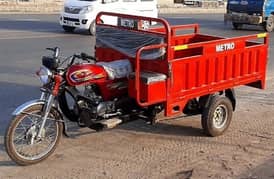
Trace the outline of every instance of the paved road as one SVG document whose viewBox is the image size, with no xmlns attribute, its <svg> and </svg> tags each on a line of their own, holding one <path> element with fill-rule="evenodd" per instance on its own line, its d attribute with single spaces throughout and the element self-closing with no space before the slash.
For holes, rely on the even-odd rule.
<svg viewBox="0 0 274 179">
<path fill-rule="evenodd" d="M 58 17 L 55 15 L 1 15 L 0 20 L 0 105 L 0 154 L 5 155 L 3 147 L 3 135 L 11 113 L 14 109 L 17 106 L 23 102 L 39 96 L 38 86 L 40 85 L 39 80 L 35 77 L 34 73 L 40 65 L 41 56 L 47 54 L 44 48 L 57 46 L 61 48 L 62 55 L 66 56 L 71 55 L 76 52 L 85 52 L 91 54 L 93 53 L 94 37 L 89 36 L 85 31 L 78 31 L 74 34 L 65 34 L 58 24 Z M 174 16 L 163 15 L 171 24 L 178 24 L 199 23 L 201 27 L 201 32 L 216 35 L 229 37 L 263 32 L 257 27 L 250 27 L 250 29 L 238 31 L 231 30 L 231 26 L 223 24 L 222 15 L 191 15 L 172 15 Z M 272 59 L 274 56 L 273 52 L 274 38 L 272 38 L 270 42 L 270 59 L 268 69 L 268 79 L 272 79 L 274 76 L 274 63 Z M 13 165 L 10 161 L 0 160 L 0 168 Z"/>
</svg>

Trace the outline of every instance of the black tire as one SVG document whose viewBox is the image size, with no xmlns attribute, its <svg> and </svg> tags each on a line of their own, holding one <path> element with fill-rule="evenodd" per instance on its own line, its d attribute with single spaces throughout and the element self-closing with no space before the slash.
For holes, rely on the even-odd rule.
<svg viewBox="0 0 274 179">
<path fill-rule="evenodd" d="M 202 115 L 201 123 L 204 131 L 206 134 L 213 137 L 221 135 L 227 130 L 231 122 L 232 118 L 233 109 L 231 101 L 227 97 L 223 96 L 216 95 L 211 98 L 209 103 L 204 109 Z"/>
<path fill-rule="evenodd" d="M 242 29 L 243 25 L 244 24 L 233 22 L 232 25 L 233 25 L 233 29 L 237 30 Z"/>
<path fill-rule="evenodd" d="M 71 97 L 75 102 L 76 104 L 76 100 L 74 96 L 69 91 L 65 90 L 64 92 L 59 95 L 58 99 L 60 108 L 62 112 L 68 120 L 72 121 L 73 122 L 78 122 L 79 120 L 79 107 L 78 109 L 78 113 L 75 113 L 75 110 L 70 109 L 69 105 L 68 107 L 67 95 L 71 96 Z"/>
<path fill-rule="evenodd" d="M 202 113 L 205 107 L 206 105 L 207 107 L 207 103 L 210 97 L 210 95 L 206 95 L 199 97 L 199 100 L 198 100 L 200 112 Z"/>
<path fill-rule="evenodd" d="M 66 26 L 62 26 L 65 32 L 71 33 L 74 32 L 75 28 L 76 27 Z"/>
<path fill-rule="evenodd" d="M 270 15 L 267 20 L 264 24 L 265 31 L 270 32 L 272 32 L 274 28 L 274 16 L 272 15 Z"/>
<path fill-rule="evenodd" d="M 13 161 L 20 165 L 29 165 L 34 164 L 40 162 L 48 157 L 53 153 L 57 146 L 60 140 L 62 132 L 63 132 L 63 124 L 60 122 L 53 121 L 55 122 L 54 124 L 57 130 L 56 131 L 56 136 L 52 144 L 49 148 L 49 150 L 45 151 L 46 153 L 42 155 L 35 159 L 28 159 L 24 158 L 22 153 L 17 152 L 17 149 L 15 148 L 14 141 L 14 134 L 16 129 L 18 129 L 17 126 L 21 124 L 19 123 L 25 119 L 24 117 L 29 116 L 26 113 L 38 114 L 40 114 L 43 107 L 43 105 L 34 105 L 24 110 L 25 114 L 20 114 L 16 116 L 12 119 L 6 132 L 4 140 L 7 153 Z M 60 120 L 61 118 L 58 111 L 54 109 L 52 109 L 49 115 L 54 118 Z M 27 132 L 23 134 L 24 141 L 25 139 L 26 141 Z"/>
<path fill-rule="evenodd" d="M 89 29 L 89 34 L 95 36 L 96 32 L 96 26 L 95 21 L 93 21 L 90 26 Z"/>
</svg>

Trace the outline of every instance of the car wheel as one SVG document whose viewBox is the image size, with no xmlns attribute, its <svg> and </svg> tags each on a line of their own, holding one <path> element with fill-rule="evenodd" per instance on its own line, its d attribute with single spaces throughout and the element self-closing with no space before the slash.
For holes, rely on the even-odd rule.
<svg viewBox="0 0 274 179">
<path fill-rule="evenodd" d="M 274 28 L 274 16 L 272 15 L 270 15 L 264 25 L 265 30 L 268 32 L 272 32 Z"/>
<path fill-rule="evenodd" d="M 96 26 L 95 21 L 93 21 L 90 26 L 89 29 L 89 34 L 95 36 L 96 32 Z"/>
</svg>

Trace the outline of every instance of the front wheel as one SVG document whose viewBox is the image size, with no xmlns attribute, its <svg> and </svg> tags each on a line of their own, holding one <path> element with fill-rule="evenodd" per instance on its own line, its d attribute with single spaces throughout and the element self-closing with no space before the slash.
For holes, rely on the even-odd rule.
<svg viewBox="0 0 274 179">
<path fill-rule="evenodd" d="M 267 20 L 264 24 L 265 31 L 270 32 L 272 32 L 274 28 L 274 16 L 272 15 L 270 15 L 267 19 Z"/>
<path fill-rule="evenodd" d="M 43 106 L 38 104 L 32 106 L 28 108 L 22 113 L 14 117 L 11 122 L 6 132 L 5 139 L 5 146 L 8 154 L 13 161 L 20 165 L 28 165 L 37 163 L 45 159 L 53 153 L 56 148 L 61 136 L 63 129 L 63 124 L 56 120 L 61 120 L 61 117 L 57 111 L 52 108 L 50 112 L 44 128 L 39 139 L 37 135 L 42 122 L 41 113 Z"/>
<path fill-rule="evenodd" d="M 215 96 L 214 96 L 210 99 L 209 104 L 207 104 L 203 110 L 201 122 L 204 130 L 207 135 L 212 136 L 218 136 L 223 134 L 228 128 L 231 122 L 233 109 L 231 101 L 227 97 L 223 96 L 219 96 L 217 95 Z"/>
</svg>

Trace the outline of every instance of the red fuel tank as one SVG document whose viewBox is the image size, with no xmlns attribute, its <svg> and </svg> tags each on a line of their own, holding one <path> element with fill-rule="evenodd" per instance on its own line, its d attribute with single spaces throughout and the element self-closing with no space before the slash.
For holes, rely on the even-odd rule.
<svg viewBox="0 0 274 179">
<path fill-rule="evenodd" d="M 67 82 L 68 80 L 69 85 L 74 86 L 84 85 L 98 82 L 102 82 L 106 81 L 107 77 L 107 74 L 103 67 L 93 64 L 75 64 L 77 65 L 72 65 L 68 70 L 66 76 Z"/>
</svg>

